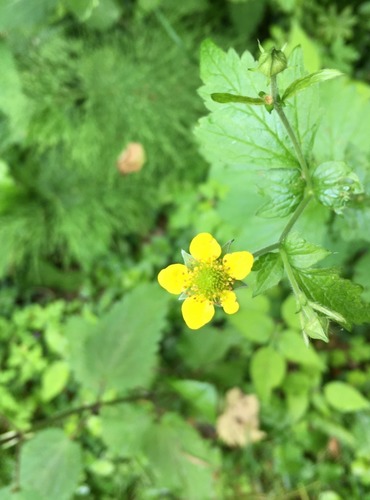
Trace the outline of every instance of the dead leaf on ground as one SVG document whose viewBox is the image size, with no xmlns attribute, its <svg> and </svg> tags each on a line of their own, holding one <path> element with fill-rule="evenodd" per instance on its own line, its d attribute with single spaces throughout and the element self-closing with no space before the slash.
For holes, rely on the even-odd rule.
<svg viewBox="0 0 370 500">
<path fill-rule="evenodd" d="M 131 142 L 127 146 L 121 153 L 117 160 L 117 167 L 119 171 L 123 174 L 127 174 L 135 172 L 141 170 L 146 160 L 145 150 L 141 143 Z"/>
<path fill-rule="evenodd" d="M 223 414 L 218 418 L 216 426 L 218 435 L 220 439 L 230 446 L 238 446 L 243 447 L 250 443 L 259 441 L 264 438 L 265 433 L 259 429 L 259 402 L 257 397 L 253 394 L 249 395 L 244 394 L 239 388 L 233 388 L 226 393 L 226 407 Z"/>
</svg>

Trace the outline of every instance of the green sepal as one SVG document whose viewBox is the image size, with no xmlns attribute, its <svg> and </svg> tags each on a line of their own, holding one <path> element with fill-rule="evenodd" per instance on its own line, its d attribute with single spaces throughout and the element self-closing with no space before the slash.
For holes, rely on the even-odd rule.
<svg viewBox="0 0 370 500">
<path fill-rule="evenodd" d="M 321 164 L 316 167 L 312 175 L 312 179 L 314 192 L 317 198 L 323 205 L 333 209 L 336 213 L 341 214 L 346 204 L 353 194 L 357 194 L 363 192 L 362 186 L 358 177 L 345 162 L 339 161 L 329 161 Z"/>
<path fill-rule="evenodd" d="M 236 240 L 232 239 L 228 241 L 222 246 L 222 251 L 221 256 L 223 256 L 231 252 L 230 251 L 231 244 Z"/>
<path fill-rule="evenodd" d="M 253 271 L 257 272 L 255 287 L 253 291 L 253 296 L 256 296 L 275 286 L 280 282 L 284 275 L 284 268 L 280 253 L 268 253 L 258 258 L 253 267 Z"/>
<path fill-rule="evenodd" d="M 182 257 L 185 265 L 190 269 L 192 269 L 196 263 L 197 262 L 195 258 L 191 255 L 182 249 L 181 252 Z"/>
<path fill-rule="evenodd" d="M 257 215 L 267 218 L 284 217 L 293 212 L 302 199 L 304 194 L 305 182 L 301 175 L 300 170 L 296 169 L 281 168 L 279 169 L 271 169 L 264 172 L 268 177 L 269 183 L 268 188 L 262 189 L 261 194 L 269 196 L 269 201 L 262 206 L 257 212 Z"/>
<path fill-rule="evenodd" d="M 212 93 L 211 96 L 212 100 L 219 103 L 240 103 L 254 105 L 264 105 L 265 103 L 263 99 L 259 98 L 248 97 L 248 96 L 235 95 L 227 93 Z"/>
<path fill-rule="evenodd" d="M 303 292 L 297 298 L 296 296 L 299 309 L 299 316 L 304 337 L 308 337 L 314 339 L 318 339 L 328 343 L 329 340 L 326 333 L 328 328 L 329 322 L 327 318 L 317 314 Z"/>
<path fill-rule="evenodd" d="M 236 280 L 233 285 L 233 288 L 234 290 L 242 288 L 248 288 L 248 284 L 247 284 L 240 280 Z"/>
<path fill-rule="evenodd" d="M 337 70 L 333 69 L 323 69 L 296 80 L 289 85 L 285 91 L 282 97 L 283 102 L 304 89 L 316 84 L 330 79 L 336 78 L 343 75 L 343 73 Z"/>
<path fill-rule="evenodd" d="M 189 296 L 186 292 L 182 292 L 178 298 L 179 301 L 182 301 L 189 297 Z"/>
</svg>

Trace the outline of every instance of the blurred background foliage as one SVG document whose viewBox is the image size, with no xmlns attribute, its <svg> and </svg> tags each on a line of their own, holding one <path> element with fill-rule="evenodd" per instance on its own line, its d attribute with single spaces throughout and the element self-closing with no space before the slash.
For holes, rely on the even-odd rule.
<svg viewBox="0 0 370 500">
<path fill-rule="evenodd" d="M 294 305 L 284 284 L 252 300 L 248 289 L 240 297 L 241 311 L 227 320 L 217 316 L 214 324 L 192 334 L 182 323 L 176 301 L 167 301 L 154 283 L 158 270 L 178 258 L 196 232 L 213 231 L 226 241 L 236 236 L 239 249 L 253 238 L 256 250 L 270 229 L 257 230 L 254 213 L 262 202 L 256 191 L 245 196 L 239 177 L 229 177 L 211 166 L 219 161 L 192 132 L 205 110 L 199 95 L 199 47 L 202 40 L 210 36 L 219 46 L 258 54 L 257 38 L 267 46 L 288 44 L 288 53 L 300 43 L 309 72 L 327 66 L 346 72 L 354 83 L 345 88 L 328 85 L 322 92 L 329 113 L 348 117 L 352 146 L 345 152 L 361 173 L 364 186 L 370 186 L 367 106 L 370 94 L 370 1 L 314 0 L 186 0 L 177 4 L 170 0 L 0 0 L 0 336 L 0 440 L 0 499 L 38 499 L 250 499 L 276 498 L 333 500 L 367 498 L 370 482 L 370 348 L 368 327 L 359 327 L 350 334 L 333 326 L 330 344 L 307 350 L 301 340 Z M 365 198 L 365 209 L 352 206 L 346 217 L 331 219 L 317 210 L 307 216 L 305 229 L 321 237 L 331 228 L 326 244 L 337 252 L 331 260 L 364 287 L 364 297 L 370 298 L 370 203 Z M 261 411 L 255 424 L 265 435 L 253 444 L 244 424 L 235 431 L 243 447 L 217 438 L 218 416 L 226 414 L 226 428 L 234 432 L 227 420 L 227 392 L 233 387 L 258 396 Z M 118 158 L 131 142 L 142 144 L 147 158 L 141 171 L 128 174 L 120 171 Z M 39 430 L 20 447 L 19 435 L 30 429 Z M 57 421 L 53 415 L 92 404 Z M 119 398 L 123 403 L 99 407 L 99 401 Z M 250 415 L 240 410 L 242 423 Z"/>
</svg>

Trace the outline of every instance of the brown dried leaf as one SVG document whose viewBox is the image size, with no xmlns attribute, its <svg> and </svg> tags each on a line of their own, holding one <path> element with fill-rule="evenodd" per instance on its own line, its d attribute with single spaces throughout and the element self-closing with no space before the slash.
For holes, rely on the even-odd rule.
<svg viewBox="0 0 370 500">
<path fill-rule="evenodd" d="M 119 171 L 123 174 L 128 174 L 133 172 L 140 171 L 144 164 L 146 159 L 145 151 L 141 143 L 132 142 L 128 144 L 126 148 L 122 151 L 117 161 L 117 167 Z"/>
<path fill-rule="evenodd" d="M 220 439 L 230 446 L 238 446 L 243 447 L 250 443 L 263 439 L 265 433 L 259 429 L 259 401 L 255 395 L 246 395 L 238 388 L 233 388 L 226 393 L 226 407 L 224 413 L 218 418 L 216 426 L 218 435 Z"/>
</svg>

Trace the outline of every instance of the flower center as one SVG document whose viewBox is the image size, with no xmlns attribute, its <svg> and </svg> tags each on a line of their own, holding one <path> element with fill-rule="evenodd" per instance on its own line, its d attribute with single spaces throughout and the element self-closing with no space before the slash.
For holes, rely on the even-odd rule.
<svg viewBox="0 0 370 500">
<path fill-rule="evenodd" d="M 229 276 L 223 264 L 219 261 L 212 261 L 208 262 L 202 261 L 195 264 L 193 268 L 189 270 L 189 279 L 186 293 L 190 296 L 201 296 L 213 302 L 219 302 L 221 294 L 225 291 L 231 290 L 234 280 L 233 278 Z"/>
</svg>

